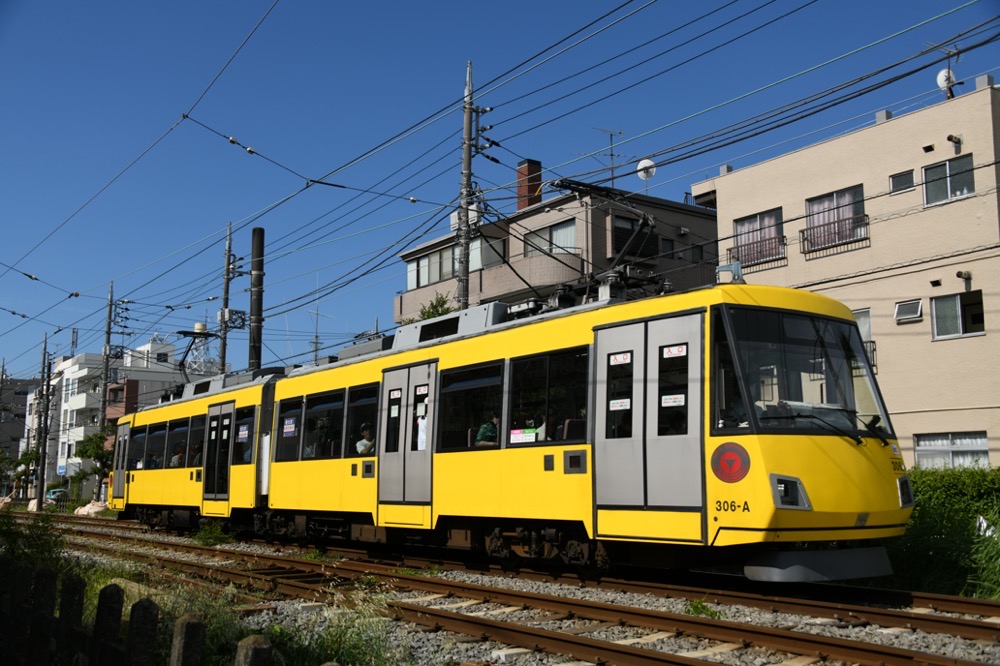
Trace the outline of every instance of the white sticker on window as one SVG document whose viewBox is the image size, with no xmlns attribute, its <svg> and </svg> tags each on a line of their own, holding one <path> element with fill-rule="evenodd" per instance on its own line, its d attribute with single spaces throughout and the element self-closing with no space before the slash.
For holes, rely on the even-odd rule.
<svg viewBox="0 0 1000 666">
<path fill-rule="evenodd" d="M 632 356 L 631 352 L 611 354 L 609 357 L 609 362 L 611 366 L 624 365 L 632 363 Z"/>
<path fill-rule="evenodd" d="M 685 394 L 678 394 L 676 395 L 665 395 L 661 396 L 661 407 L 668 407 L 685 406 Z"/>
<path fill-rule="evenodd" d="M 400 399 L 402 396 L 402 390 L 400 389 L 394 389 L 390 391 L 389 398 L 392 399 Z"/>
<path fill-rule="evenodd" d="M 398 418 L 399 416 L 399 405 L 390 405 L 390 418 Z"/>
<path fill-rule="evenodd" d="M 512 443 L 529 443 L 537 441 L 537 434 L 535 429 L 517 429 L 510 431 L 509 441 Z"/>
<path fill-rule="evenodd" d="M 429 390 L 429 385 L 421 385 L 416 387 L 416 395 L 418 396 L 427 395 Z"/>
<path fill-rule="evenodd" d="M 618 399 L 609 401 L 609 411 L 618 411 L 627 410 L 631 408 L 631 399 Z"/>
<path fill-rule="evenodd" d="M 663 358 L 668 358 L 683 357 L 687 355 L 687 345 L 685 344 L 669 346 L 663 348 Z"/>
</svg>

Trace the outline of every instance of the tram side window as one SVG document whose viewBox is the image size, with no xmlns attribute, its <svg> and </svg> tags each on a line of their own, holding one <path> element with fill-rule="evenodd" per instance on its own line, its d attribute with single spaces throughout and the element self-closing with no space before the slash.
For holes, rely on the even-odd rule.
<svg viewBox="0 0 1000 666">
<path fill-rule="evenodd" d="M 300 398 L 282 401 L 279 406 L 277 421 L 277 444 L 275 450 L 275 461 L 289 461 L 297 459 L 301 432 L 302 406 L 303 400 Z"/>
<path fill-rule="evenodd" d="M 188 445 L 189 427 L 189 419 L 173 420 L 169 424 L 168 429 L 166 450 L 169 456 L 167 466 L 173 468 L 186 466 L 186 462 Z"/>
<path fill-rule="evenodd" d="M 446 371 L 441 374 L 441 388 L 437 421 L 438 449 L 442 451 L 494 446 L 499 445 L 499 430 L 493 418 L 501 415 L 503 391 L 503 364 L 499 362 L 483 366 Z"/>
<path fill-rule="evenodd" d="M 143 469 L 158 469 L 164 467 L 166 444 L 167 423 L 161 423 L 149 426 L 147 438 L 145 455 Z"/>
<path fill-rule="evenodd" d="M 146 426 L 134 427 L 130 430 L 128 448 L 127 461 L 129 470 L 143 469 L 145 447 L 146 441 Z"/>
<path fill-rule="evenodd" d="M 605 437 L 609 439 L 631 438 L 633 429 L 633 397 L 634 357 L 632 351 L 622 351 L 608 354 L 606 361 L 607 365 L 607 403 L 605 407 L 606 428 Z"/>
<path fill-rule="evenodd" d="M 511 403 L 509 429 L 510 444 L 524 444 L 560 440 L 582 440 L 586 435 L 588 354 L 586 349 L 577 349 L 531 358 L 511 360 Z"/>
<path fill-rule="evenodd" d="M 412 430 L 410 449 L 414 451 L 425 450 L 427 445 L 427 424 L 429 405 L 428 400 L 429 384 L 418 385 L 414 389 L 413 401 L 414 409 L 414 426 Z"/>
<path fill-rule="evenodd" d="M 191 417 L 191 431 L 189 441 L 189 450 L 187 466 L 192 467 L 200 467 L 203 463 L 203 450 L 206 431 L 206 421 L 207 417 L 203 415 Z"/>
<path fill-rule="evenodd" d="M 235 415 L 234 432 L 235 433 L 232 465 L 248 464 L 252 461 L 254 440 L 255 408 L 251 406 L 237 409 Z"/>
<path fill-rule="evenodd" d="M 658 436 L 686 434 L 688 430 L 688 343 L 678 343 L 661 347 L 659 351 L 658 374 Z"/>
<path fill-rule="evenodd" d="M 375 385 L 349 388 L 348 399 L 347 432 L 346 441 L 350 443 L 345 446 L 345 455 L 354 456 L 363 455 L 367 456 L 375 455 L 376 430 L 379 386 Z"/>
<path fill-rule="evenodd" d="M 344 403 L 342 390 L 337 392 L 307 396 L 306 401 L 304 434 L 303 459 L 326 459 L 340 456 L 343 433 Z"/>
<path fill-rule="evenodd" d="M 397 453 L 400 449 L 401 419 L 402 397 L 403 394 L 402 389 L 394 389 L 389 392 L 386 413 L 386 420 L 384 425 L 385 439 L 386 444 L 385 449 L 385 453 Z"/>
</svg>

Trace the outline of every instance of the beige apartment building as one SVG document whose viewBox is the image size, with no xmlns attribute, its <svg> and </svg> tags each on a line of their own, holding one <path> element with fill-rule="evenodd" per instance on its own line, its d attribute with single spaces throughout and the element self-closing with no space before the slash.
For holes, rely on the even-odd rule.
<svg viewBox="0 0 1000 666">
<path fill-rule="evenodd" d="M 990 76 L 981 76 L 970 92 L 905 115 L 878 112 L 873 125 L 743 169 L 721 168 L 720 175 L 692 186 L 696 203 L 717 209 L 720 264 L 739 263 L 747 283 L 789 286 L 824 293 L 847 304 L 856 314 L 907 462 L 927 466 L 1000 465 L 1000 208 L 997 189 L 1000 146 L 1000 93 Z"/>
<path fill-rule="evenodd" d="M 514 306 L 513 312 L 549 307 L 549 302 L 564 305 L 601 298 L 599 283 L 606 283 L 605 295 L 624 296 L 645 289 L 651 294 L 667 281 L 676 290 L 714 283 L 717 261 L 715 212 L 705 208 L 611 188 L 593 187 L 590 191 L 559 194 L 543 201 L 542 165 L 536 160 L 524 160 L 518 165 L 517 212 L 500 220 L 482 225 L 473 214 L 468 295 L 469 306 L 501 301 Z M 456 264 L 458 252 L 455 232 L 412 249 L 399 256 L 407 265 L 407 288 L 394 299 L 395 322 L 419 318 L 420 309 L 439 294 L 454 299 L 457 294 Z M 622 279 L 607 289 L 609 281 L 601 276 L 616 267 Z"/>
</svg>

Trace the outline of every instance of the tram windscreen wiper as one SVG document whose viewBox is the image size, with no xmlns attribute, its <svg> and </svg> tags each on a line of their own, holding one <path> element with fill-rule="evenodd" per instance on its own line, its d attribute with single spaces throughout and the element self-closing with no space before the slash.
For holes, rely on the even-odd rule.
<svg viewBox="0 0 1000 666">
<path fill-rule="evenodd" d="M 857 415 L 857 420 L 864 426 L 865 430 L 880 440 L 883 446 L 884 447 L 889 445 L 888 441 L 877 428 L 881 420 L 881 416 L 878 414 L 873 415 L 871 419 L 866 422 L 860 415 Z"/>
<path fill-rule="evenodd" d="M 812 419 L 826 426 L 826 430 L 847 438 L 857 445 L 861 445 L 863 441 L 861 437 L 855 433 L 851 433 L 813 413 L 793 413 L 789 415 L 775 415 L 763 417 L 763 420 L 789 420 L 801 418 L 807 418 Z"/>
</svg>

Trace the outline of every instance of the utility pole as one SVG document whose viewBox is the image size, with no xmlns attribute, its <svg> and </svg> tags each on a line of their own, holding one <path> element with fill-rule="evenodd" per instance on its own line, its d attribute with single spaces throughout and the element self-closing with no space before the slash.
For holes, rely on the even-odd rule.
<svg viewBox="0 0 1000 666">
<path fill-rule="evenodd" d="M 467 78 L 465 90 L 461 185 L 460 194 L 460 206 L 458 212 L 457 244 L 459 249 L 458 264 L 457 289 L 456 298 L 459 310 L 468 309 L 469 293 L 469 249 L 470 245 L 469 208 L 472 204 L 472 179 L 471 175 L 473 103 L 472 68 L 471 60 L 467 62 Z"/>
<path fill-rule="evenodd" d="M 100 429 L 102 434 L 107 424 L 107 409 L 108 403 L 107 399 L 109 378 L 109 368 L 111 352 L 111 332 L 113 313 L 113 282 L 109 284 L 109 293 L 107 309 L 105 334 L 103 352 L 101 380 L 101 396 L 99 422 Z"/>
<path fill-rule="evenodd" d="M 43 341 L 41 371 L 42 409 L 40 415 L 40 421 L 38 431 L 39 458 L 36 470 L 36 512 L 41 512 L 43 508 L 45 483 L 45 470 L 47 449 L 48 431 L 49 391 L 50 393 L 49 378 L 50 367 L 48 362 L 47 343 L 47 332 Z"/>
<path fill-rule="evenodd" d="M 264 259 L 264 228 L 255 226 L 252 231 L 251 284 L 250 307 L 250 331 L 248 367 L 251 371 L 261 369 L 263 322 Z"/>
<path fill-rule="evenodd" d="M 313 364 L 318 367 L 319 361 L 320 339 L 318 333 L 320 313 L 318 303 L 316 310 L 309 312 L 316 315 L 314 332 L 314 336 L 312 341 L 313 359 Z"/>
<path fill-rule="evenodd" d="M 225 260 L 222 302 L 220 316 L 220 332 L 219 336 L 220 344 L 219 350 L 220 366 L 220 370 L 222 374 L 226 373 L 227 338 L 227 334 L 229 327 L 229 294 L 234 258 L 232 252 L 231 222 L 227 226 L 227 237 L 225 253 Z"/>
</svg>

